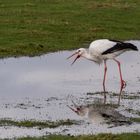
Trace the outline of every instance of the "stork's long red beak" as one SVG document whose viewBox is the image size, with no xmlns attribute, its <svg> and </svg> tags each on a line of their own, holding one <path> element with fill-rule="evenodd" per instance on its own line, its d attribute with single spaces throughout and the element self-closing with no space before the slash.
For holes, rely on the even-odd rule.
<svg viewBox="0 0 140 140">
<path fill-rule="evenodd" d="M 77 114 L 78 114 L 78 110 L 71 107 L 72 106 L 67 105 L 67 107 Z"/>
<path fill-rule="evenodd" d="M 80 58 L 80 55 L 78 54 L 78 52 L 76 52 L 67 58 L 68 59 L 74 56 L 74 55 L 77 55 L 76 58 L 74 60 L 71 65 L 73 65 L 79 57 Z M 78 54 L 78 55 L 77 54 Z"/>
<path fill-rule="evenodd" d="M 72 101 L 73 105 L 74 105 L 75 109 L 68 105 L 67 106 L 67 107 L 77 114 L 79 114 L 79 109 L 78 105 L 75 104 L 74 101 Z"/>
</svg>

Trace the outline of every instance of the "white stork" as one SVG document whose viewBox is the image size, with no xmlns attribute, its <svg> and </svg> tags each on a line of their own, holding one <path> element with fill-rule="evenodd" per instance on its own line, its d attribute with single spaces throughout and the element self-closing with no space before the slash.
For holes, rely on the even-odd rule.
<svg viewBox="0 0 140 140">
<path fill-rule="evenodd" d="M 68 59 L 75 55 L 77 55 L 72 64 L 74 64 L 74 63 L 78 58 L 83 57 L 87 59 L 96 62 L 94 63 L 102 64 L 100 63 L 104 62 L 104 74 L 103 83 L 104 99 L 104 103 L 106 103 L 106 95 L 105 82 L 106 78 L 107 66 L 106 62 L 108 59 L 112 59 L 113 60 L 117 63 L 119 68 L 120 80 L 121 84 L 119 97 L 118 102 L 118 104 L 120 104 L 121 94 L 124 87 L 125 89 L 126 84 L 127 83 L 123 80 L 121 70 L 120 62 L 117 59 L 116 61 L 116 57 L 125 52 L 130 50 L 137 51 L 138 51 L 138 48 L 134 45 L 133 44 L 120 41 L 115 40 L 103 39 L 99 39 L 94 41 L 90 44 L 88 49 L 82 48 L 78 49 L 75 53 L 68 57 Z"/>
</svg>

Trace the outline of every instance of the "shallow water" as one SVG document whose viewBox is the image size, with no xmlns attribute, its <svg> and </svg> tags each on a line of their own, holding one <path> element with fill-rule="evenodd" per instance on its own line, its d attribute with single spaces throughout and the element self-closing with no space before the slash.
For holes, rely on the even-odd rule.
<svg viewBox="0 0 140 140">
<path fill-rule="evenodd" d="M 98 65 L 85 59 L 81 59 L 72 66 L 69 64 L 73 61 L 65 59 L 73 52 L 69 51 L 65 51 L 63 52 L 54 53 L 38 57 L 29 58 L 27 57 L 15 58 L 11 58 L 5 59 L 0 61 L 0 87 L 1 91 L 0 93 L 0 97 L 6 97 L 10 98 L 21 97 L 43 97 L 60 96 L 60 94 L 75 94 L 79 93 L 101 91 L 102 89 L 103 69 L 103 65 Z M 140 52 L 135 52 L 131 51 L 121 55 L 118 59 L 122 64 L 122 70 L 123 76 L 127 83 L 126 91 L 131 91 L 135 92 L 139 91 L 140 75 Z M 108 68 L 107 81 L 106 86 L 109 91 L 118 91 L 120 78 L 119 77 L 118 68 L 115 62 L 108 60 Z M 135 42 L 138 46 L 140 49 L 140 43 Z"/>
<path fill-rule="evenodd" d="M 97 127 L 92 124 L 86 123 L 83 119 L 72 112 L 66 106 L 67 104 L 71 104 L 71 100 L 74 100 L 80 104 L 84 104 L 91 103 L 96 99 L 101 99 L 104 97 L 101 95 L 87 95 L 88 92 L 102 91 L 103 65 L 98 65 L 82 58 L 78 61 L 72 66 L 70 65 L 72 61 L 65 58 L 72 54 L 72 51 L 64 51 L 45 55 L 40 57 L 31 57 L 11 58 L 0 60 L 0 114 L 0 118 L 7 118 L 21 120 L 25 119 L 48 120 L 57 120 L 68 119 L 83 120 L 80 129 L 79 126 L 68 127 L 65 126 L 60 129 L 59 128 L 51 130 L 52 133 L 59 133 L 66 134 L 68 133 L 76 135 L 77 134 L 92 134 L 94 129 L 94 133 L 107 132 L 117 132 L 119 133 L 127 131 L 129 132 L 133 131 L 138 130 L 140 131 L 140 125 L 132 126 L 127 130 L 125 126 L 121 127 L 117 131 L 117 128 L 111 129 L 106 129 L 106 126 L 102 127 L 102 126 Z M 132 52 L 127 52 L 118 57 L 122 65 L 122 71 L 124 80 L 127 82 L 127 86 L 125 90 L 130 96 L 132 91 L 134 96 L 140 96 L 139 92 L 140 90 L 140 52 Z M 108 68 L 107 79 L 106 86 L 108 90 L 114 92 L 119 93 L 120 82 L 118 68 L 115 62 L 110 60 L 107 62 Z M 140 107 L 139 98 L 131 100 L 127 99 L 123 99 L 122 104 L 119 109 L 121 113 L 128 117 L 133 116 L 140 117 L 135 113 L 131 113 L 125 110 L 130 108 L 136 111 L 140 111 Z M 9 136 L 19 136 L 19 130 L 21 128 L 16 128 L 15 133 L 12 132 L 12 128 L 7 128 L 7 130 L 1 127 L 1 132 L 0 137 L 6 137 L 3 132 L 8 132 Z M 112 97 L 108 96 L 108 102 L 117 102 L 117 97 Z M 140 41 L 130 41 L 137 45 L 140 51 Z M 50 129 L 40 131 L 40 135 L 42 135 L 50 130 Z M 64 133 L 65 128 L 69 130 Z M 22 137 L 25 134 L 21 134 Z"/>
</svg>

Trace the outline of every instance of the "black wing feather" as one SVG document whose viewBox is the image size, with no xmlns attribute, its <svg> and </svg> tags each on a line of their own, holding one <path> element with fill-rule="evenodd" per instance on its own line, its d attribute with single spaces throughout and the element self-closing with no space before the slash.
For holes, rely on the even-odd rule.
<svg viewBox="0 0 140 140">
<path fill-rule="evenodd" d="M 131 50 L 138 51 L 138 48 L 134 45 L 130 43 L 125 43 L 120 41 L 114 40 L 109 40 L 117 43 L 115 44 L 117 45 L 115 45 L 111 48 L 102 53 L 102 55 L 106 55 L 107 54 L 116 52 L 122 50 L 129 50 L 127 49 Z"/>
</svg>

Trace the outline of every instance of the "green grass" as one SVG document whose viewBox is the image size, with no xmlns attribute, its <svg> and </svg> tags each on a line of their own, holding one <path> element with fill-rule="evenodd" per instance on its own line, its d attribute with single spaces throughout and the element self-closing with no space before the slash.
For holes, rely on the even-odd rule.
<svg viewBox="0 0 140 140">
<path fill-rule="evenodd" d="M 101 134 L 97 135 L 81 136 L 75 136 L 77 137 L 70 136 L 54 135 L 46 136 L 38 138 L 34 137 L 33 138 L 29 137 L 25 138 L 20 138 L 17 140 L 139 140 L 140 138 L 140 134 L 136 133 L 126 133 L 117 135 L 113 134 Z"/>
<path fill-rule="evenodd" d="M 77 121 L 66 119 L 68 120 L 61 120 L 53 122 L 54 121 L 44 121 L 28 120 L 18 121 L 5 119 L 1 119 L 0 122 L 0 126 L 11 126 L 24 127 L 33 128 L 31 127 L 36 127 L 40 129 L 45 128 L 54 128 L 64 125 L 69 125 L 78 124 L 78 122 L 75 122 Z"/>
<path fill-rule="evenodd" d="M 45 53 L 54 51 L 63 50 L 74 49 L 83 46 L 83 44 L 95 39 L 102 38 L 107 38 L 123 40 L 134 39 L 140 39 L 140 4 L 140 0 L 29 0 L 4 0 L 0 2 L 0 57 L 19 56 L 27 55 L 31 56 L 44 54 Z"/>
</svg>

